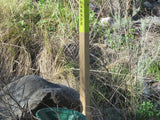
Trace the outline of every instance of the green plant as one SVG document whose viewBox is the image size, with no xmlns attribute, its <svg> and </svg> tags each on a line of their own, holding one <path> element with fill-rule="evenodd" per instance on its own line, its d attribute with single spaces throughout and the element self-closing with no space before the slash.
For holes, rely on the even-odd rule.
<svg viewBox="0 0 160 120">
<path fill-rule="evenodd" d="M 153 78 L 158 81 L 159 79 L 160 73 L 159 62 L 158 62 L 151 64 L 148 69 L 147 71 L 147 75 L 155 77 Z"/>
<path fill-rule="evenodd" d="M 89 16 L 90 14 L 90 24 L 94 24 L 92 23 L 96 22 L 96 13 L 92 10 L 88 11 L 90 12 Z"/>
<path fill-rule="evenodd" d="M 112 34 L 112 29 L 107 29 L 106 31 L 106 35 L 104 36 L 107 36 L 107 42 L 108 42 L 110 47 L 113 48 L 117 45 L 115 44 L 114 41 L 112 37 L 112 36 L 111 32 Z M 106 42 L 106 44 L 107 44 L 107 43 Z"/>
<path fill-rule="evenodd" d="M 134 39 L 134 35 L 133 34 L 134 30 L 133 29 L 129 29 L 128 31 L 122 39 L 122 43 L 120 43 L 124 46 L 126 46 L 130 48 L 131 50 L 134 46 L 133 47 Z"/>
<path fill-rule="evenodd" d="M 159 107 L 158 107 L 160 104 L 155 105 L 150 101 L 146 102 L 142 102 L 144 103 L 140 104 L 136 111 L 137 112 L 136 116 L 137 120 L 148 120 L 153 117 L 160 117 L 160 114 Z"/>
</svg>

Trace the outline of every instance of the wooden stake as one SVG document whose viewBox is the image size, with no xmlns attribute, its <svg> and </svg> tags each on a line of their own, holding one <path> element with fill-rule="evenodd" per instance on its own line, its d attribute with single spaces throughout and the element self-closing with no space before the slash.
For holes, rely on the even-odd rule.
<svg viewBox="0 0 160 120">
<path fill-rule="evenodd" d="M 89 72 L 89 0 L 79 0 L 79 30 L 80 34 L 79 35 L 80 51 L 80 99 L 82 103 L 82 112 L 85 116 L 86 114 L 87 119 L 90 120 L 90 112 L 89 108 L 90 104 L 89 91 L 89 75 L 90 77 Z"/>
</svg>

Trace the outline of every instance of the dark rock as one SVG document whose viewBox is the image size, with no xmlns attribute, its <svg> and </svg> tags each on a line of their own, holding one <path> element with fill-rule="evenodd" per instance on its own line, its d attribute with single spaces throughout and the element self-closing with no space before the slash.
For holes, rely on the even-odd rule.
<svg viewBox="0 0 160 120">
<path fill-rule="evenodd" d="M 99 10 L 98 7 L 92 3 L 89 3 L 89 8 L 95 12 L 96 14 Z"/>
<path fill-rule="evenodd" d="M 149 1 L 144 1 L 144 4 L 143 2 L 141 9 L 136 13 L 138 14 L 135 14 L 132 18 L 132 20 L 136 20 L 149 16 L 158 16 L 159 18 L 160 14 L 160 2 L 155 0 L 147 0 Z"/>
<path fill-rule="evenodd" d="M 157 101 L 158 100 L 159 102 L 160 98 L 160 81 L 158 81 L 158 82 L 149 77 L 147 78 L 145 78 L 144 84 L 143 95 L 147 97 L 145 98 L 148 98 L 152 100 L 156 100 Z"/>
<path fill-rule="evenodd" d="M 149 9 L 152 9 L 154 7 L 150 2 L 146 1 L 145 3 L 144 1 L 144 6 Z"/>
<path fill-rule="evenodd" d="M 30 113 L 34 115 L 38 109 L 40 109 L 46 107 L 65 107 L 69 109 L 73 109 L 78 111 L 80 110 L 80 106 L 79 93 L 77 92 L 73 89 L 65 86 L 52 83 L 51 83 L 40 77 L 34 75 L 30 75 L 28 76 L 20 77 L 20 78 L 16 80 L 12 82 L 6 86 L 0 91 L 0 119 L 9 119 L 9 120 L 14 117 L 22 118 L 27 115 L 26 114 Z M 3 117 L 2 113 L 3 114 L 7 117 Z"/>
<path fill-rule="evenodd" d="M 160 3 L 156 4 L 154 4 L 153 13 L 154 15 L 159 16 L 160 16 Z"/>
<path fill-rule="evenodd" d="M 106 113 L 105 118 L 105 120 L 124 120 L 125 119 L 123 113 L 124 112 L 120 109 L 111 108 L 107 108 L 105 112 Z"/>
</svg>

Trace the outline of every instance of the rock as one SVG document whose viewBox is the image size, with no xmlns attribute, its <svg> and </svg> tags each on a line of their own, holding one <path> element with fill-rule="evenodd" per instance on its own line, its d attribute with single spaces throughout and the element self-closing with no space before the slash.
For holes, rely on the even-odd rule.
<svg viewBox="0 0 160 120">
<path fill-rule="evenodd" d="M 145 3 L 144 1 L 144 6 L 149 9 L 152 9 L 154 7 L 150 2 L 146 1 Z"/>
<path fill-rule="evenodd" d="M 113 18 L 109 17 L 105 17 L 107 18 L 101 18 L 99 22 L 99 25 L 103 27 L 107 26 L 105 27 L 110 26 L 114 23 L 114 22 Z"/>
<path fill-rule="evenodd" d="M 159 16 L 160 16 L 160 3 L 156 4 L 154 4 L 153 13 L 154 15 Z"/>
<path fill-rule="evenodd" d="M 38 109 L 40 109 L 46 107 L 64 107 L 69 109 L 80 110 L 80 106 L 79 93 L 77 92 L 73 89 L 65 86 L 52 83 L 51 83 L 40 77 L 33 75 L 28 75 L 30 76 L 25 76 L 18 79 L 12 82 L 6 86 L 0 91 L 0 119 L 9 119 L 9 120 L 14 117 L 21 118 L 25 117 L 28 113 L 32 113 L 34 115 Z M 6 117 L 2 116 L 3 113 Z"/>
<path fill-rule="evenodd" d="M 150 89 L 151 97 L 157 99 L 159 102 L 160 98 L 160 81 L 158 82 L 156 82 L 151 85 L 151 91 Z"/>
<path fill-rule="evenodd" d="M 95 15 L 95 17 L 96 17 L 100 18 L 105 16 L 106 14 L 106 10 L 103 9 L 102 11 L 94 4 L 93 3 L 89 3 L 89 8 L 94 11 Z"/>
<path fill-rule="evenodd" d="M 97 6 L 92 3 L 89 3 L 89 8 L 91 9 L 96 13 L 99 11 Z"/>
<path fill-rule="evenodd" d="M 124 120 L 125 119 L 123 113 L 123 111 L 122 110 L 117 108 L 118 109 L 111 108 L 107 108 L 105 111 L 106 115 L 105 116 L 105 120 Z"/>
<path fill-rule="evenodd" d="M 147 0 L 149 1 L 145 1 L 142 6 L 141 9 L 136 13 L 138 14 L 135 14 L 132 18 L 132 20 L 136 20 L 144 18 L 144 17 L 155 16 L 159 17 L 160 15 L 160 0 L 156 1 L 157 0 Z"/>
<path fill-rule="evenodd" d="M 158 81 L 158 82 L 149 77 L 147 78 L 145 78 L 144 84 L 143 95 L 147 97 L 145 98 L 148 98 L 154 100 L 158 100 L 159 102 L 160 98 L 160 81 Z"/>
</svg>

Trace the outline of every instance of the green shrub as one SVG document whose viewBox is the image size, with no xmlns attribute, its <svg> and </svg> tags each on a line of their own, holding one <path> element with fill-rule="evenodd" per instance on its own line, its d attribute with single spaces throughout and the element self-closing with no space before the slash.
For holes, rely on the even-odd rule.
<svg viewBox="0 0 160 120">
<path fill-rule="evenodd" d="M 144 103 L 140 104 L 136 111 L 137 112 L 136 117 L 137 119 L 135 120 L 149 120 L 151 118 L 160 117 L 160 112 L 159 107 L 160 103 L 155 105 L 150 101 L 146 102 L 142 102 Z"/>
<path fill-rule="evenodd" d="M 158 82 L 160 74 L 159 62 L 157 62 L 152 64 L 151 64 L 148 69 L 147 72 L 147 73 L 149 76 L 153 76 L 155 80 L 157 80 Z"/>
</svg>

